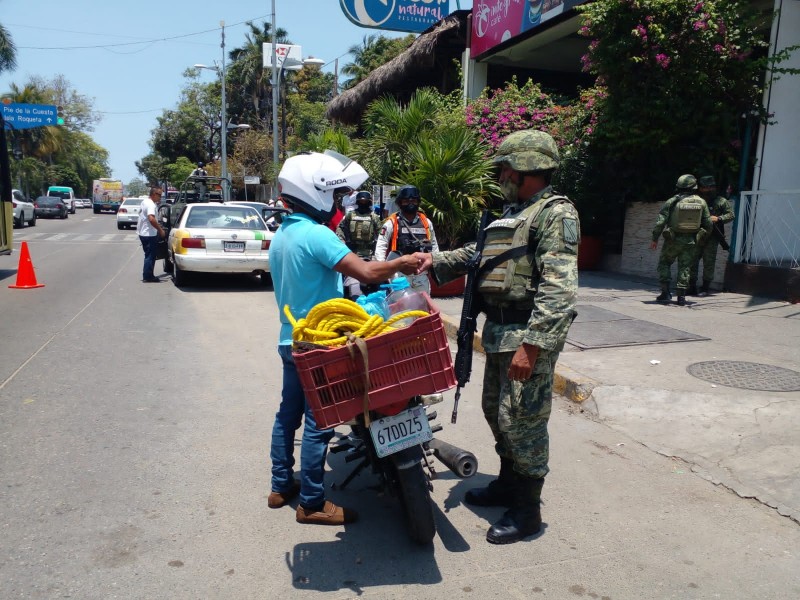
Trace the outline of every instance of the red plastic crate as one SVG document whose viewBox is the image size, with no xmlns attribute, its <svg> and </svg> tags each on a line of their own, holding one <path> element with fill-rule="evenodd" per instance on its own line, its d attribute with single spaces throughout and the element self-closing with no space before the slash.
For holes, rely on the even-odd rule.
<svg viewBox="0 0 800 600">
<path fill-rule="evenodd" d="M 440 393 L 454 387 L 456 382 L 448 339 L 438 310 L 426 296 L 431 315 L 417 319 L 408 327 L 367 339 L 369 370 L 369 407 L 373 410 L 422 394 Z M 347 347 L 313 350 L 293 354 L 302 386 L 319 429 L 331 428 L 351 420 L 363 411 L 364 366 L 357 350 L 353 359 Z"/>
</svg>

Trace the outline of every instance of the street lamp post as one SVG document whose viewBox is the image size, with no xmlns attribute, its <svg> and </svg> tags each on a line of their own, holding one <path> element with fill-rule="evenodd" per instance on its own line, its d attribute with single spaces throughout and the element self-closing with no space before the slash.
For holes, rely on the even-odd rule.
<svg viewBox="0 0 800 600">
<path fill-rule="evenodd" d="M 201 64 L 195 64 L 194 68 L 214 70 L 220 75 L 221 81 L 221 107 L 220 122 L 221 166 L 221 176 L 223 179 L 223 201 L 229 200 L 229 192 L 227 162 L 227 132 L 229 128 L 241 128 L 239 125 L 229 127 L 226 110 L 227 110 L 226 91 L 226 67 L 225 44 L 225 22 L 220 20 L 222 58 L 221 67 L 214 66 L 212 67 Z"/>
</svg>

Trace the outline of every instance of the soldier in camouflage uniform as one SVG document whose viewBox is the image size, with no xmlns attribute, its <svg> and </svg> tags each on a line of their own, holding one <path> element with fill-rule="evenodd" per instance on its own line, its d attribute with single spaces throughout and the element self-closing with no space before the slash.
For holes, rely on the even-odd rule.
<svg viewBox="0 0 800 600">
<path fill-rule="evenodd" d="M 483 412 L 495 438 L 495 448 L 501 463 L 499 476 L 486 487 L 469 490 L 464 498 L 467 503 L 480 506 L 505 506 L 510 508 L 488 531 L 487 541 L 499 544 L 512 543 L 541 530 L 540 497 L 548 470 L 549 441 L 547 427 L 551 410 L 552 390 L 555 365 L 573 319 L 578 285 L 577 250 L 580 237 L 577 211 L 568 199 L 555 193 L 550 185 L 552 174 L 559 165 L 558 149 L 552 137 L 546 133 L 532 129 L 513 133 L 501 143 L 493 160 L 501 168 L 499 181 L 507 206 L 503 215 L 488 226 L 481 264 L 506 253 L 509 259 L 486 267 L 479 275 L 479 302 L 487 318 L 481 336 L 486 358 L 482 397 Z M 434 278 L 441 284 L 463 274 L 476 248 L 474 242 L 456 250 L 424 255 L 421 270 L 431 265 Z"/>
<path fill-rule="evenodd" d="M 685 298 L 690 275 L 691 266 L 696 259 L 698 244 L 702 243 L 710 234 L 711 222 L 708 208 L 704 200 L 694 193 L 697 189 L 697 181 L 693 175 L 683 175 L 677 179 L 676 195 L 667 200 L 660 211 L 652 235 L 651 249 L 656 250 L 659 237 L 663 234 L 664 243 L 658 263 L 657 270 L 662 291 L 656 300 L 661 303 L 668 303 L 671 298 L 670 290 L 671 268 L 674 261 L 678 260 L 676 289 L 678 297 L 678 305 L 685 306 L 686 302 Z"/>
<path fill-rule="evenodd" d="M 372 260 L 377 238 L 380 231 L 382 222 L 379 216 L 374 213 L 372 194 L 367 191 L 360 191 L 355 196 L 355 210 L 346 213 L 344 217 L 339 223 L 336 230 L 337 236 L 360 258 L 367 261 Z M 352 277 L 345 277 L 343 281 L 345 297 L 355 301 L 362 294 L 361 283 Z"/>
<path fill-rule="evenodd" d="M 689 286 L 687 293 L 691 295 L 707 296 L 714 274 L 717 250 L 717 246 L 725 242 L 725 234 L 724 225 L 734 219 L 735 215 L 731 204 L 725 197 L 718 195 L 714 176 L 704 176 L 698 180 L 698 195 L 704 199 L 708 206 L 712 223 L 712 233 L 705 243 L 698 247 L 697 259 L 692 263 Z M 700 259 L 703 261 L 703 282 L 699 293 L 696 285 L 698 277 Z M 727 249 L 726 243 L 723 249 Z"/>
</svg>

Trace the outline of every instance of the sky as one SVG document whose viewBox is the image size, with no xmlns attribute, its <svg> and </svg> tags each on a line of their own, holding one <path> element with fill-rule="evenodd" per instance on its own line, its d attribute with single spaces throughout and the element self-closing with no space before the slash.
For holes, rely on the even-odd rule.
<svg viewBox="0 0 800 600">
<path fill-rule="evenodd" d="M 175 108 L 184 80 L 182 72 L 196 63 L 211 65 L 222 58 L 220 20 L 225 22 L 226 52 L 243 44 L 247 21 L 271 22 L 272 0 L 236 0 L 224 2 L 205 0 L 69 0 L 0 0 L 0 21 L 10 34 L 17 49 L 17 69 L 0 74 L 0 94 L 8 92 L 12 82 L 21 87 L 33 74 L 47 79 L 63 74 L 77 92 L 94 99 L 94 108 L 102 114 L 102 120 L 90 134 L 96 142 L 108 150 L 112 176 L 125 182 L 140 176 L 134 164 L 149 152 L 148 140 L 162 110 Z M 344 16 L 338 0 L 275 0 L 276 26 L 286 30 L 291 41 L 302 46 L 303 56 L 325 59 L 324 71 L 334 73 L 334 60 L 338 58 L 340 68 L 352 60 L 347 49 L 362 42 L 364 36 L 382 32 L 356 26 Z M 472 8 L 472 0 L 451 1 L 450 11 Z M 385 31 L 388 37 L 401 37 L 405 33 Z M 203 78 L 215 78 L 214 72 L 205 70 Z M 96 46 L 92 48 L 69 49 L 76 46 Z"/>
</svg>

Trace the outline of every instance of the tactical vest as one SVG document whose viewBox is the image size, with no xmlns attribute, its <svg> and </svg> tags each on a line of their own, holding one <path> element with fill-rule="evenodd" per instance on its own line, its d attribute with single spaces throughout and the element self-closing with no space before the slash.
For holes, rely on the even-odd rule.
<svg viewBox="0 0 800 600">
<path fill-rule="evenodd" d="M 347 231 L 348 247 L 362 257 L 371 255 L 373 251 L 373 246 L 377 237 L 379 226 L 376 222 L 372 213 L 362 215 L 356 211 L 352 211 L 345 216 L 346 221 L 345 227 Z"/>
<path fill-rule="evenodd" d="M 703 208 L 705 201 L 700 197 L 696 195 L 687 195 L 682 197 L 673 205 L 669 225 L 671 231 L 675 233 L 697 233 L 701 227 L 703 212 Z"/>
<path fill-rule="evenodd" d="M 481 261 L 481 270 L 490 261 L 506 252 L 514 252 L 511 258 L 493 266 L 480 278 L 479 291 L 489 305 L 497 305 L 501 299 L 503 304 L 512 305 L 516 308 L 533 308 L 532 300 L 538 285 L 539 275 L 534 255 L 538 241 L 537 230 L 549 213 L 549 209 L 554 205 L 570 201 L 563 196 L 549 195 L 528 206 L 513 217 L 504 217 L 493 222 L 486 229 L 486 239 Z"/>
<path fill-rule="evenodd" d="M 404 217 L 402 224 L 397 212 L 392 214 L 388 219 L 392 222 L 393 228 L 391 242 L 389 246 L 388 252 L 396 252 L 400 254 L 411 254 L 422 249 L 416 247 L 420 241 L 431 241 L 429 221 L 425 215 L 421 212 L 417 215 L 419 218 L 417 223 L 409 223 Z"/>
</svg>

